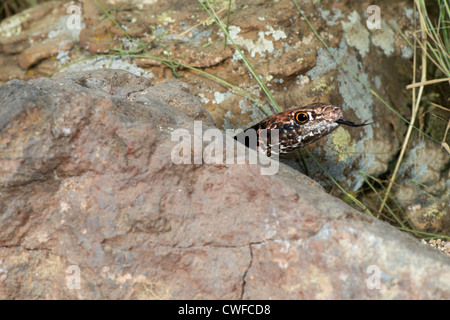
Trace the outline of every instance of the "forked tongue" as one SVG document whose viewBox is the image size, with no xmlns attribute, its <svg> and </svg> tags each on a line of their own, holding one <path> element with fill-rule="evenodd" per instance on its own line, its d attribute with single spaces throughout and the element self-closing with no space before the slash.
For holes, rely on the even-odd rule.
<svg viewBox="0 0 450 320">
<path fill-rule="evenodd" d="M 356 123 L 352 122 L 342 119 L 338 119 L 336 122 L 336 123 L 350 126 L 355 127 L 365 126 L 370 124 L 372 123 L 367 123 L 367 121 L 366 121 L 361 124 Z"/>
</svg>

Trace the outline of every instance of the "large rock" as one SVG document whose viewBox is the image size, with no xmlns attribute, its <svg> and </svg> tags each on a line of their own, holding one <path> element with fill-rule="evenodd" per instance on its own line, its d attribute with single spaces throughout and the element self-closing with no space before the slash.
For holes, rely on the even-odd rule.
<svg viewBox="0 0 450 320">
<path fill-rule="evenodd" d="M 193 134 L 193 120 L 203 120 L 205 130 L 215 123 L 183 84 L 172 82 L 153 86 L 144 79 L 119 70 L 70 74 L 60 74 L 51 79 L 43 78 L 29 81 L 13 80 L 0 88 L 0 299 L 54 299 L 67 298 L 100 299 L 138 298 L 143 299 L 300 299 L 386 298 L 417 299 L 450 298 L 450 260 L 389 225 L 359 213 L 341 201 L 325 193 L 317 183 L 284 165 L 274 176 L 261 175 L 260 166 L 247 164 L 221 165 L 173 164 L 170 154 L 177 143 L 170 140 L 173 129 L 184 128 Z M 78 290 L 76 279 L 79 271 L 81 282 Z"/>
</svg>

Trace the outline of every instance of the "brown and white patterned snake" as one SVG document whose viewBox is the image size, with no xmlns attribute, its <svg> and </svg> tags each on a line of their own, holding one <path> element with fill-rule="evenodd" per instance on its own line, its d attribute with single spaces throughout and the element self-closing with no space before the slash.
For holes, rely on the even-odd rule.
<svg viewBox="0 0 450 320">
<path fill-rule="evenodd" d="M 319 139 L 335 130 L 340 125 L 346 125 L 356 127 L 368 125 L 366 122 L 359 124 L 352 122 L 343 119 L 343 112 L 338 106 L 322 103 L 315 103 L 306 106 L 284 111 L 273 115 L 253 126 L 236 135 L 234 138 L 248 147 L 256 149 L 270 157 L 274 153 L 284 154 L 289 153 L 298 148 L 303 147 Z M 274 141 L 272 133 L 276 130 L 279 138 Z M 263 129 L 268 131 L 263 133 Z"/>
</svg>

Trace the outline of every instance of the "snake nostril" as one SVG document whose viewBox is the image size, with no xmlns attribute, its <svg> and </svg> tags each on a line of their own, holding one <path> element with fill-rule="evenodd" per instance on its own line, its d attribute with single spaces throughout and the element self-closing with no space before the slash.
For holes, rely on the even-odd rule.
<svg viewBox="0 0 450 320">
<path fill-rule="evenodd" d="M 285 124 L 282 122 L 278 122 L 276 125 L 277 129 L 282 129 L 283 128 Z"/>
</svg>

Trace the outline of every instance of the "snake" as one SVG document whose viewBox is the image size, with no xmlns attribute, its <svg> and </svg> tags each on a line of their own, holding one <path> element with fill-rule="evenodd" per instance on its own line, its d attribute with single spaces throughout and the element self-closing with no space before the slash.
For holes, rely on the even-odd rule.
<svg viewBox="0 0 450 320">
<path fill-rule="evenodd" d="M 234 139 L 242 143 L 251 148 L 256 149 L 269 157 L 274 153 L 285 154 L 290 153 L 299 148 L 304 147 L 318 140 L 337 129 L 341 125 L 345 125 L 353 127 L 359 127 L 369 125 L 366 121 L 360 124 L 343 119 L 343 112 L 339 106 L 323 103 L 314 103 L 309 105 L 287 110 L 281 112 L 270 116 L 258 123 L 246 129 L 242 132 L 234 136 Z M 272 139 L 273 135 L 276 130 L 278 134 L 278 139 Z"/>
</svg>

